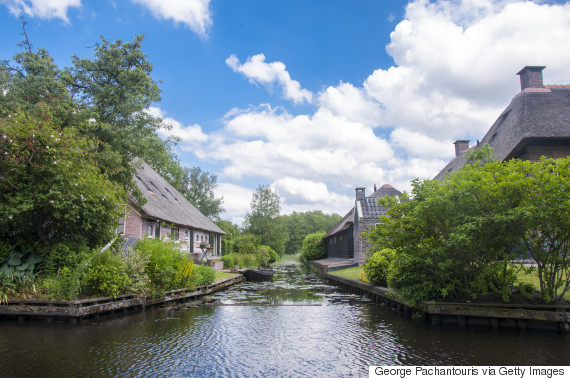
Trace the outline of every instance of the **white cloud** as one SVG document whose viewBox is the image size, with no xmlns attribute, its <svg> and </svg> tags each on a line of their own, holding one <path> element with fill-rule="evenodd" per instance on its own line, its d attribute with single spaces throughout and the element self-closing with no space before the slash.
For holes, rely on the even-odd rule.
<svg viewBox="0 0 570 378">
<path fill-rule="evenodd" d="M 220 163 L 223 167 L 218 174 L 223 180 L 238 183 L 246 180 L 271 183 L 281 193 L 283 212 L 319 209 L 345 214 L 353 204 L 355 187 L 367 186 L 369 194 L 373 185 L 390 184 L 400 190 L 409 190 L 412 178 L 432 178 L 453 155 L 453 139 L 480 139 L 520 88 L 516 72 L 526 65 L 547 65 L 544 75 L 546 83 L 561 84 L 568 80 L 570 57 L 567 41 L 570 31 L 570 4 L 552 5 L 529 2 L 477 0 L 436 1 L 418 0 L 408 4 L 404 19 L 394 29 L 387 50 L 394 60 L 393 67 L 376 69 L 361 85 L 344 82 L 325 88 L 315 96 L 291 78 L 282 62 L 267 63 L 263 54 L 250 57 L 242 65 L 234 54 L 225 61 L 229 67 L 245 76 L 254 84 L 281 90 L 284 96 L 298 103 L 306 101 L 314 105 L 314 111 L 295 116 L 283 108 L 274 108 L 267 104 L 245 109 L 231 109 L 222 120 L 224 128 L 200 140 L 203 148 L 193 151 L 198 158 Z M 253 191 L 234 184 L 224 184 L 225 205 L 232 201 L 231 216 L 237 219 L 248 211 Z"/>
<path fill-rule="evenodd" d="M 212 140 L 208 147 L 197 153 L 199 157 L 220 160 L 227 164 L 222 173 L 235 179 L 258 176 L 273 180 L 286 176 L 324 180 L 334 180 L 340 183 L 348 183 L 357 178 L 383 175 L 382 164 L 393 159 L 393 152 L 387 141 L 375 136 L 372 129 L 360 123 L 347 121 L 322 108 L 312 115 L 293 116 L 283 110 L 265 106 L 241 111 L 233 111 L 224 119 L 225 125 L 222 133 Z"/>
<path fill-rule="evenodd" d="M 205 38 L 209 29 L 213 23 L 209 6 L 210 0 L 131 0 L 135 3 L 141 4 L 150 10 L 156 18 L 170 20 L 177 24 L 181 23 L 186 25 L 194 32 Z"/>
<path fill-rule="evenodd" d="M 81 0 L 0 0 L 8 9 L 13 15 L 18 16 L 24 14 L 31 17 L 37 17 L 45 19 L 49 19 L 58 18 L 69 24 L 69 19 L 67 15 L 68 9 L 74 7 L 78 8 L 82 6 Z"/>
<path fill-rule="evenodd" d="M 159 129 L 157 133 L 163 137 L 175 136 L 181 139 L 181 148 L 184 150 L 192 150 L 195 146 L 208 141 L 208 136 L 202 130 L 201 126 L 197 124 L 185 126 L 175 119 L 166 116 L 163 110 L 157 107 L 150 107 L 146 111 L 153 116 L 162 118 L 164 122 L 170 129 Z"/>
<path fill-rule="evenodd" d="M 305 101 L 311 104 L 313 95 L 310 91 L 303 89 L 298 81 L 292 80 L 284 63 L 277 61 L 266 64 L 264 54 L 258 54 L 248 58 L 243 64 L 240 64 L 239 59 L 233 54 L 226 59 L 226 63 L 234 72 L 238 72 L 244 75 L 250 82 L 264 86 L 270 89 L 275 85 L 280 87 L 285 98 L 293 100 L 296 103 L 301 103 Z"/>
<path fill-rule="evenodd" d="M 224 200 L 223 206 L 225 210 L 221 218 L 230 220 L 232 223 L 240 225 L 242 224 L 246 213 L 250 210 L 250 204 L 254 191 L 248 188 L 238 185 L 225 182 L 227 183 L 219 183 L 214 193 L 216 198 L 223 196 Z"/>
<path fill-rule="evenodd" d="M 436 139 L 480 138 L 520 88 L 515 73 L 526 65 L 546 65 L 545 79 L 566 80 L 570 51 L 567 47 L 567 37 L 570 33 L 570 4 L 552 5 L 529 2 L 474 0 L 430 2 L 426 0 L 417 0 L 407 6 L 404 20 L 398 24 L 393 32 L 387 50 L 394 59 L 395 66 L 385 69 L 378 69 L 366 80 L 364 87 L 369 95 L 382 104 L 382 126 L 396 126 L 424 134 Z"/>
<path fill-rule="evenodd" d="M 320 182 L 292 177 L 284 177 L 276 180 L 272 185 L 278 190 L 281 197 L 285 199 L 283 206 L 283 213 L 291 213 L 294 211 L 301 211 L 320 210 L 325 209 L 329 212 L 335 212 L 343 215 L 353 204 L 355 198 L 329 191 L 327 186 L 324 182 Z"/>
<path fill-rule="evenodd" d="M 390 142 L 392 146 L 398 148 L 404 152 L 409 156 L 416 157 L 420 157 L 428 159 L 432 158 L 445 157 L 449 156 L 454 151 L 453 140 L 437 140 L 419 132 L 410 131 L 402 128 L 395 128 L 390 135 Z"/>
<path fill-rule="evenodd" d="M 318 101 L 320 106 L 329 110 L 334 114 L 349 121 L 359 122 L 373 127 L 379 125 L 381 115 L 382 115 L 380 106 L 378 102 L 368 96 L 366 92 L 362 88 L 358 88 L 349 83 L 345 83 L 341 82 L 337 87 L 330 86 L 319 94 Z"/>
</svg>

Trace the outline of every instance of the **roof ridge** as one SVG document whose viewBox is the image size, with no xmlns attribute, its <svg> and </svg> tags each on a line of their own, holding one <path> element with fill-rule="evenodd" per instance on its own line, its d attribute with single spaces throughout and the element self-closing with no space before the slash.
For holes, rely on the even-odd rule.
<svg viewBox="0 0 570 378">
<path fill-rule="evenodd" d="M 545 88 L 552 88 L 556 89 L 557 88 L 570 88 L 570 84 L 547 84 L 549 85 L 544 85 Z"/>
</svg>

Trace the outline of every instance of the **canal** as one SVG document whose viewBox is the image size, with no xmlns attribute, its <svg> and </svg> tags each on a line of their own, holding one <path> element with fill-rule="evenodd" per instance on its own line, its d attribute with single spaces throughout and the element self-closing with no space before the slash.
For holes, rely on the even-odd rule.
<svg viewBox="0 0 570 378">
<path fill-rule="evenodd" d="M 0 371 L 2 376 L 233 376 L 368 376 L 368 365 L 568 365 L 570 350 L 570 337 L 566 334 L 533 330 L 525 331 L 432 325 L 408 318 L 371 302 L 367 298 L 345 293 L 319 279 L 297 262 L 283 262 L 277 266 L 274 283 L 243 283 L 204 299 L 201 304 L 187 303 L 119 316 L 92 319 L 81 324 L 26 322 L 0 321 Z"/>
</svg>

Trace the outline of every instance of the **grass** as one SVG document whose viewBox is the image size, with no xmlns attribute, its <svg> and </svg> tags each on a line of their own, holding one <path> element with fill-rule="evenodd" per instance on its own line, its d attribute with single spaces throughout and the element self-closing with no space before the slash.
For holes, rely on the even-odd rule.
<svg viewBox="0 0 570 378">
<path fill-rule="evenodd" d="M 540 287 L 540 282 L 536 271 L 534 272 L 529 274 L 519 273 L 517 276 L 518 281 L 524 283 L 530 284 L 534 286 L 535 290 L 539 291 Z M 570 301 L 570 290 L 568 290 L 565 294 L 563 298 Z"/>
<path fill-rule="evenodd" d="M 215 271 L 215 275 L 214 282 L 218 282 L 224 279 L 225 279 L 236 276 L 238 274 L 234 273 L 230 273 L 219 271 Z"/>
<path fill-rule="evenodd" d="M 332 274 L 351 279 L 355 280 L 360 281 L 361 274 L 363 271 L 363 266 L 358 266 L 330 272 Z M 519 282 L 526 283 L 530 284 L 534 286 L 536 290 L 539 290 L 540 286 L 538 277 L 536 273 L 526 274 L 520 272 L 517 277 Z M 565 293 L 564 298 L 565 299 L 570 301 L 570 290 Z"/>
<path fill-rule="evenodd" d="M 332 274 L 347 278 L 356 280 L 360 280 L 361 273 L 363 272 L 363 266 L 359 266 L 357 267 L 353 267 L 339 270 L 330 272 Z"/>
</svg>

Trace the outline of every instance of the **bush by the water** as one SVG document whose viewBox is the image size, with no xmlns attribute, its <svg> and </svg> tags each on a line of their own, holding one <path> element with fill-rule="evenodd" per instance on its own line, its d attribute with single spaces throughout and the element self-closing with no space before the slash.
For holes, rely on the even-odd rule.
<svg viewBox="0 0 570 378">
<path fill-rule="evenodd" d="M 160 293 L 166 291 L 183 288 L 191 288 L 197 285 L 205 285 L 213 282 L 215 274 L 213 269 L 206 267 L 195 267 L 178 245 L 172 241 L 156 239 L 139 239 L 133 247 L 123 251 L 118 248 L 114 248 L 102 253 L 97 250 L 90 252 L 83 252 L 70 261 L 68 266 L 59 266 L 54 273 L 46 274 L 40 282 L 40 286 L 49 299 L 73 299 L 86 296 L 117 296 L 123 294 L 137 294 Z"/>
<path fill-rule="evenodd" d="M 389 272 L 390 265 L 393 260 L 395 255 L 395 251 L 387 248 L 380 251 L 374 253 L 367 259 L 366 263 L 363 268 L 368 282 L 369 282 L 375 285 L 387 287 Z"/>
<path fill-rule="evenodd" d="M 321 232 L 322 233 L 315 233 L 307 235 L 303 241 L 300 259 L 305 262 L 308 261 L 321 259 L 326 258 L 326 246 L 323 240 L 325 233 Z"/>
<path fill-rule="evenodd" d="M 201 265 L 197 265 L 194 267 L 194 271 L 196 275 L 196 285 L 199 286 L 208 285 L 214 282 L 215 276 L 215 271 L 213 268 Z"/>
</svg>

